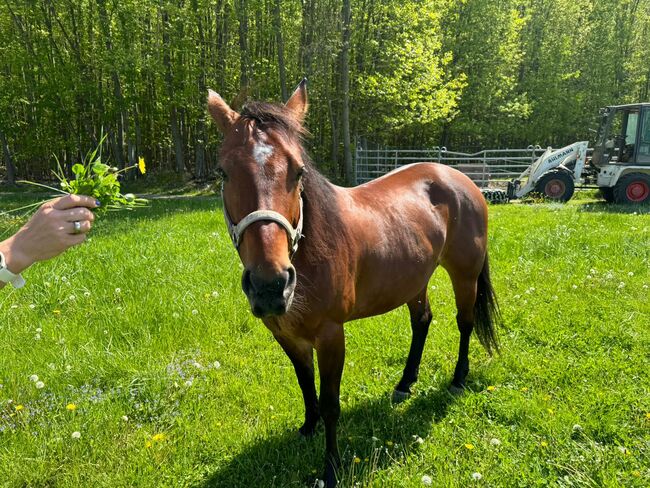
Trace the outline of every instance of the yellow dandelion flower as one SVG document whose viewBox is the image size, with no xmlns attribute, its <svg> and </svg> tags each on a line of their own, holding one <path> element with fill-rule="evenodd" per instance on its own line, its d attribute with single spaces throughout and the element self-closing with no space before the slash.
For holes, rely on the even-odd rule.
<svg viewBox="0 0 650 488">
<path fill-rule="evenodd" d="M 554 410 L 550 408 L 548 408 L 547 411 L 550 415 L 554 415 Z"/>
<path fill-rule="evenodd" d="M 541 441 L 540 445 L 542 445 L 540 446 L 544 448 L 548 447 L 548 443 L 545 441 Z"/>
<path fill-rule="evenodd" d="M 59 315 L 61 314 L 61 310 L 55 309 L 54 311 L 53 309 L 53 314 L 55 315 Z"/>
<path fill-rule="evenodd" d="M 77 408 L 75 404 L 71 403 L 70 403 L 66 405 L 66 409 L 69 411 L 75 411 Z"/>
<path fill-rule="evenodd" d="M 354 459 L 354 463 L 357 464 L 361 462 L 361 459 L 359 457 L 355 457 Z"/>
<path fill-rule="evenodd" d="M 542 398 L 546 401 L 549 401 L 551 398 L 552 397 L 548 394 L 547 394 Z"/>
<path fill-rule="evenodd" d="M 647 412 L 646 415 L 645 414 L 647 420 L 650 420 L 650 412 Z"/>
<path fill-rule="evenodd" d="M 487 391 L 491 392 L 495 391 L 496 387 L 492 385 L 491 385 L 487 387 Z"/>
<path fill-rule="evenodd" d="M 523 392 L 527 392 L 529 390 L 528 387 L 522 387 L 521 390 Z"/>
<path fill-rule="evenodd" d="M 632 472 L 632 475 L 635 477 L 640 477 L 641 475 L 640 471 L 636 470 Z"/>
<path fill-rule="evenodd" d="M 466 443 L 464 446 L 465 448 L 469 450 L 473 450 L 474 449 L 474 445 L 470 443 Z"/>
<path fill-rule="evenodd" d="M 156 433 L 152 438 L 153 441 L 157 442 L 161 442 L 165 440 L 166 438 L 165 434 L 163 433 Z"/>
<path fill-rule="evenodd" d="M 25 407 L 21 404 L 19 404 L 15 406 L 15 411 L 18 412 L 23 410 L 24 408 Z"/>
<path fill-rule="evenodd" d="M 150 441 L 146 441 L 145 446 L 145 448 L 151 448 L 152 446 L 152 442 Z"/>
<path fill-rule="evenodd" d="M 391 445 L 392 447 L 394 443 L 393 442 L 389 440 L 390 441 L 386 441 L 386 445 L 390 447 Z"/>
<path fill-rule="evenodd" d="M 369 462 L 369 458 L 366 457 L 364 460 L 364 462 Z"/>
<path fill-rule="evenodd" d="M 146 166 L 145 161 L 143 157 L 140 157 L 138 163 L 138 168 L 141 173 L 144 174 L 146 173 Z"/>
<path fill-rule="evenodd" d="M 317 472 L 317 470 L 316 469 L 312 469 L 311 473 L 314 474 L 318 473 Z"/>
</svg>

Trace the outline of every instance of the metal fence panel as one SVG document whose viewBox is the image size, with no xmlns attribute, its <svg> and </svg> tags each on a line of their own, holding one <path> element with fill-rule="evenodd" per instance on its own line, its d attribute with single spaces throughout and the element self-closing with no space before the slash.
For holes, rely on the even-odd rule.
<svg viewBox="0 0 650 488">
<path fill-rule="evenodd" d="M 404 149 L 386 148 L 366 149 L 357 146 L 355 170 L 357 185 L 381 176 L 401 166 L 417 162 L 437 162 L 454 167 L 467 175 L 481 187 L 498 186 L 504 182 L 518 176 L 546 150 L 538 146 L 530 146 L 524 149 L 491 149 L 473 153 L 468 153 L 449 151 L 443 147 L 435 147 L 428 149 Z"/>
</svg>

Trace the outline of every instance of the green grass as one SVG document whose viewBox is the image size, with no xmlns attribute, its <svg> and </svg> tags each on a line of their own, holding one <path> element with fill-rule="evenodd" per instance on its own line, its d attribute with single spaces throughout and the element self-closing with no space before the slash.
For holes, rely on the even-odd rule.
<svg viewBox="0 0 650 488">
<path fill-rule="evenodd" d="M 251 316 L 239 285 L 241 266 L 228 237 L 216 198 L 162 200 L 136 212 L 107 215 L 96 227 L 88 243 L 51 262 L 38 264 L 27 272 L 28 286 L 21 291 L 0 290 L 0 485 L 40 487 L 130 486 L 311 487 L 322 469 L 323 429 L 310 441 L 295 434 L 303 416 L 301 396 L 290 363 L 261 322 Z M 647 486 L 650 482 L 650 305 L 650 214 L 647 209 L 625 209 L 582 200 L 568 205 L 514 204 L 491 207 L 490 253 L 492 272 L 505 323 L 500 332 L 503 354 L 489 359 L 473 338 L 468 394 L 455 398 L 445 392 L 453 372 L 458 340 L 450 282 L 442 268 L 432 278 L 430 296 L 434 317 L 414 395 L 399 407 L 390 404 L 390 394 L 401 374 L 411 337 L 407 311 L 403 308 L 385 315 L 346 324 L 347 356 L 343 378 L 339 446 L 343 455 L 342 486 L 419 487 L 423 475 L 431 476 L 434 486 Z M 25 204 L 24 199 L 3 196 L 3 206 Z M 45 385 L 39 390 L 29 376 L 35 373 Z"/>
</svg>

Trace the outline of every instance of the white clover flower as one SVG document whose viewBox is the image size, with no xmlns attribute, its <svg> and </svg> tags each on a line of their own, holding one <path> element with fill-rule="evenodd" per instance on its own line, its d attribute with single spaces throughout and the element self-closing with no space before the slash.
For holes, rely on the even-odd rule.
<svg viewBox="0 0 650 488">
<path fill-rule="evenodd" d="M 121 288 L 116 288 L 115 290 L 115 294 L 120 294 L 121 292 Z"/>
<path fill-rule="evenodd" d="M 431 486 L 432 484 L 432 479 L 431 477 L 427 475 L 423 475 L 421 479 L 422 483 L 427 486 Z"/>
<path fill-rule="evenodd" d="M 89 291 L 85 291 L 87 292 L 84 292 L 84 296 L 86 297 L 90 297 L 91 293 Z"/>
<path fill-rule="evenodd" d="M 624 282 L 620 282 L 618 286 L 618 289 L 621 289 L 625 287 L 625 283 Z"/>
<path fill-rule="evenodd" d="M 39 379 L 38 375 L 34 374 L 33 374 L 28 378 L 33 382 L 37 382 Z"/>
<path fill-rule="evenodd" d="M 35 331 L 36 333 L 40 333 L 42 332 L 42 328 L 38 327 L 40 328 L 36 328 Z"/>
<path fill-rule="evenodd" d="M 633 275 L 634 277 L 634 272 L 630 271 L 629 273 L 628 271 L 628 276 L 632 277 Z"/>
<path fill-rule="evenodd" d="M 34 340 L 38 340 L 37 341 L 41 339 L 41 338 L 40 334 L 35 334 L 34 339 Z"/>
<path fill-rule="evenodd" d="M 81 437 L 81 433 L 78 431 L 76 431 L 72 433 L 71 436 L 73 439 L 79 439 Z"/>
<path fill-rule="evenodd" d="M 219 296 L 219 292 L 217 291 L 213 291 L 211 295 L 212 295 L 213 298 L 217 298 Z"/>
<path fill-rule="evenodd" d="M 196 309 L 194 309 L 190 312 L 194 315 L 196 315 L 200 312 Z"/>
<path fill-rule="evenodd" d="M 174 319 L 178 319 L 180 317 L 179 313 L 175 312 L 172 315 L 172 316 Z"/>
<path fill-rule="evenodd" d="M 572 287 L 572 289 L 576 289 L 579 287 L 575 284 L 573 284 Z"/>
<path fill-rule="evenodd" d="M 36 381 L 35 386 L 37 389 L 41 389 L 45 387 L 45 385 L 43 381 Z"/>
<path fill-rule="evenodd" d="M 373 442 L 377 442 L 380 440 L 377 437 L 373 436 L 372 435 L 371 439 Z"/>
<path fill-rule="evenodd" d="M 35 304 L 31 304 L 30 303 L 29 308 L 33 310 L 34 308 L 35 310 Z"/>
<path fill-rule="evenodd" d="M 186 381 L 185 382 L 185 386 L 189 387 L 192 386 L 193 382 L 192 380 L 188 380 Z"/>
<path fill-rule="evenodd" d="M 70 301 L 72 301 L 76 300 L 76 296 L 74 295 L 70 295 L 69 298 Z"/>
<path fill-rule="evenodd" d="M 13 309 L 17 309 L 18 307 L 18 305 L 16 304 L 12 304 L 10 308 Z"/>
<path fill-rule="evenodd" d="M 493 446 L 498 446 L 502 443 L 501 442 L 498 438 L 493 438 L 490 440 L 490 444 Z"/>
<path fill-rule="evenodd" d="M 481 473 L 477 472 L 474 472 L 472 475 L 473 480 L 475 480 L 477 481 L 482 479 L 482 477 Z"/>
<path fill-rule="evenodd" d="M 127 415 L 123 415 L 121 418 L 124 422 L 128 422 L 129 420 L 128 416 Z"/>
<path fill-rule="evenodd" d="M 573 431 L 575 432 L 579 432 L 583 430 L 582 426 L 581 426 L 578 424 L 574 424 L 572 428 Z"/>
<path fill-rule="evenodd" d="M 219 369 L 221 366 L 220 362 L 218 361 L 214 361 L 213 365 L 214 369 Z"/>
</svg>

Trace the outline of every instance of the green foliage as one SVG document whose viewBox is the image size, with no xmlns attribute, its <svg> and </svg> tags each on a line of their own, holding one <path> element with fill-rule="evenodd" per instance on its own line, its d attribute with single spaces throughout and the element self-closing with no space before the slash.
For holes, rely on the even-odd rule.
<svg viewBox="0 0 650 488">
<path fill-rule="evenodd" d="M 98 220 L 88 243 L 27 271 L 28 287 L 0 292 L 0 480 L 7 486 L 111 487 L 138 486 L 291 487 L 312 486 L 322 470 L 324 439 L 322 427 L 313 439 L 303 440 L 295 432 L 302 421 L 302 399 L 291 363 L 259 320 L 253 318 L 240 287 L 241 270 L 215 197 L 155 201 L 147 208 Z M 650 481 L 648 442 L 650 377 L 646 374 L 650 341 L 648 290 L 650 215 L 647 208 L 621 208 L 586 200 L 567 204 L 502 205 L 490 207 L 490 267 L 506 325 L 500 330 L 502 354 L 489 359 L 474 338 L 470 348 L 469 393 L 453 398 L 445 392 L 453 373 L 458 344 L 454 300 L 448 276 L 440 268 L 430 280 L 429 295 L 434 316 L 413 396 L 399 407 L 390 405 L 390 394 L 403 369 L 411 336 L 406 306 L 385 315 L 347 324 L 339 444 L 343 459 L 341 487 L 422 487 L 422 476 L 431 476 L 434 486 L 454 487 L 607 486 L 646 487 Z M 6 204 L 19 205 L 25 200 L 10 197 Z M 31 374 L 44 384 L 39 390 Z"/>
<path fill-rule="evenodd" d="M 96 137 L 104 130 L 112 160 L 119 169 L 136 163 L 135 155 L 144 155 L 154 172 L 186 172 L 203 178 L 214 169 L 220 139 L 205 113 L 206 87 L 213 88 L 230 101 L 243 89 L 246 98 L 280 101 L 280 79 L 283 72 L 289 89 L 303 76 L 309 77 L 311 110 L 307 121 L 314 137 L 309 142 L 316 161 L 338 176 L 341 172 L 342 111 L 341 66 L 342 36 L 341 3 L 333 0 L 280 2 L 280 30 L 276 26 L 271 2 L 262 0 L 118 1 L 103 0 L 30 2 L 8 0 L 0 3 L 0 131 L 5 135 L 20 178 L 47 179 L 56 156 L 67 168 L 98 144 Z M 649 54 L 650 0 L 410 0 L 404 1 L 352 0 L 349 80 L 351 140 L 365 137 L 371 143 L 406 146 L 443 145 L 452 148 L 542 145 L 559 145 L 587 138 L 599 106 L 649 99 L 650 83 Z M 283 39 L 284 65 L 279 66 L 278 39 Z"/>
<path fill-rule="evenodd" d="M 92 196 L 101 202 L 101 206 L 96 209 L 97 212 L 104 212 L 109 210 L 130 209 L 144 206 L 149 202 L 145 199 L 136 197 L 129 193 L 122 195 L 119 179 L 120 174 L 137 167 L 136 165 L 119 170 L 101 162 L 101 157 L 97 149 L 89 154 L 83 164 L 78 163 L 73 165 L 71 169 L 75 179 L 67 179 L 61 167 L 55 175 L 60 182 L 61 188 L 65 193 Z M 144 159 L 140 159 L 140 171 L 144 173 Z"/>
</svg>

